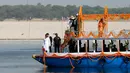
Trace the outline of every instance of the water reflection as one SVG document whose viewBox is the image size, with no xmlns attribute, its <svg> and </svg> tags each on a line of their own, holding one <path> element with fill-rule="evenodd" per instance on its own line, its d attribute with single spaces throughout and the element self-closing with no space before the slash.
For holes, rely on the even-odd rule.
<svg viewBox="0 0 130 73">
<path fill-rule="evenodd" d="M 44 68 L 44 69 L 37 72 L 35 73 L 129 73 L 130 71 L 128 68 Z"/>
</svg>

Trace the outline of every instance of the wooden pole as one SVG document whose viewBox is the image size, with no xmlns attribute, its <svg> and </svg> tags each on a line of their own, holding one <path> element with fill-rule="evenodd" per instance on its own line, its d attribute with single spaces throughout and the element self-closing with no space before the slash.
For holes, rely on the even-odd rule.
<svg viewBox="0 0 130 73">
<path fill-rule="evenodd" d="M 89 53 L 89 40 L 87 40 L 87 50 Z"/>
<path fill-rule="evenodd" d="M 102 40 L 102 52 L 104 52 L 104 48 L 105 40 Z"/>
<path fill-rule="evenodd" d="M 79 45 L 79 40 L 77 40 L 77 46 L 78 52 L 79 54 L 79 48 L 80 50 Z"/>
<path fill-rule="evenodd" d="M 88 51 L 88 42 L 89 41 L 85 40 L 86 41 L 85 46 L 85 50 L 87 54 Z"/>
<path fill-rule="evenodd" d="M 117 51 L 120 52 L 120 40 L 117 40 Z"/>
</svg>

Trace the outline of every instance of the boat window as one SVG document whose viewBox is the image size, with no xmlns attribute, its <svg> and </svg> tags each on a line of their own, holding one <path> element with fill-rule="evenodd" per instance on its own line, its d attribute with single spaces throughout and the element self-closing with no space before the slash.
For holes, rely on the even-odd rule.
<svg viewBox="0 0 130 73">
<path fill-rule="evenodd" d="M 80 51 L 81 52 L 86 52 L 86 40 L 80 40 L 79 43 L 80 47 L 79 45 Z"/>
<path fill-rule="evenodd" d="M 130 42 L 130 40 L 124 40 L 120 40 L 120 51 L 126 51 L 126 48 L 128 48 L 128 50 L 130 50 L 130 44 L 129 43 L 128 46 L 129 47 L 125 46 L 127 45 L 126 41 L 128 41 L 128 43 Z"/>
<path fill-rule="evenodd" d="M 92 46 L 93 40 L 89 40 L 89 47 L 88 52 L 93 52 L 94 51 Z"/>
<path fill-rule="evenodd" d="M 97 50 L 95 51 L 100 52 L 102 51 L 102 40 L 97 40 Z"/>
<path fill-rule="evenodd" d="M 117 45 L 118 47 L 117 42 L 117 40 L 105 40 L 104 47 L 104 52 L 111 52 L 109 51 L 116 52 L 117 50 Z"/>
</svg>

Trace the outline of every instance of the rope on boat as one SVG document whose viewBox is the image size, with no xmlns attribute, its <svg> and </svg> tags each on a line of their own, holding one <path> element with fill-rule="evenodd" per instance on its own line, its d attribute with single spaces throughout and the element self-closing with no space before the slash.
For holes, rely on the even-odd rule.
<svg viewBox="0 0 130 73">
<path fill-rule="evenodd" d="M 69 59 L 70 63 L 72 68 L 75 68 L 70 58 Z"/>
<path fill-rule="evenodd" d="M 125 57 L 130 58 L 130 56 L 129 55 L 125 55 Z"/>
<path fill-rule="evenodd" d="M 71 68 L 70 72 L 68 73 L 73 73 L 74 68 Z"/>
<path fill-rule="evenodd" d="M 110 58 L 106 56 L 103 56 L 106 58 L 110 60 L 113 60 L 117 57 L 115 56 L 112 58 Z"/>
<path fill-rule="evenodd" d="M 44 50 L 43 55 L 43 56 L 44 68 L 46 67 L 46 52 Z"/>
<path fill-rule="evenodd" d="M 97 60 L 93 60 L 89 55 L 88 58 L 92 61 L 96 62 L 100 60 L 102 57 L 100 56 Z"/>
<path fill-rule="evenodd" d="M 46 73 L 47 68 L 45 66 L 44 68 L 44 72 L 42 73 Z"/>
<path fill-rule="evenodd" d="M 73 60 L 79 60 L 83 58 L 85 56 L 76 56 L 78 57 L 68 56 Z"/>
<path fill-rule="evenodd" d="M 96 61 L 98 61 L 104 57 L 104 52 L 101 52 L 101 54 L 98 54 L 98 55 L 93 55 L 91 57 L 90 56 L 87 56 L 91 60 L 96 62 Z M 97 60 L 94 60 L 92 58 L 98 58 Z M 99 57 L 99 58 L 98 57 Z"/>
<path fill-rule="evenodd" d="M 113 60 L 118 56 L 121 56 L 120 52 L 110 55 L 104 54 L 104 57 L 108 59 Z M 114 58 L 109 58 L 109 57 L 113 57 Z"/>
</svg>

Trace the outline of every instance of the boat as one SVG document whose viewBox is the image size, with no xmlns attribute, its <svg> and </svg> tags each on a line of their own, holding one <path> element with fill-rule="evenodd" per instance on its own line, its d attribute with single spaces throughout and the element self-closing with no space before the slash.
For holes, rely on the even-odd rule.
<svg viewBox="0 0 130 73">
<path fill-rule="evenodd" d="M 81 67 L 106 67 L 104 68 L 111 67 L 118 67 L 116 68 L 125 67 L 130 67 L 130 56 L 129 47 L 130 31 L 123 29 L 116 33 L 111 31 L 109 33 L 108 28 L 108 21 L 111 20 L 115 20 L 122 19 L 127 20 L 130 18 L 130 14 L 108 14 L 108 10 L 107 5 L 104 9 L 104 14 L 83 14 L 82 11 L 82 6 L 80 6 L 79 11 L 77 17 L 77 25 L 78 27 L 76 32 L 76 30 L 74 31 L 69 30 L 64 34 L 68 34 L 63 43 L 61 47 L 63 49 L 60 51 L 63 51 L 66 46 L 70 40 L 70 39 L 74 38 L 76 42 L 76 52 L 68 52 L 54 53 L 50 53 L 42 52 L 44 53 L 40 55 L 34 54 L 31 57 L 45 66 L 50 67 L 70 67 L 74 68 Z M 98 33 L 90 32 L 86 34 L 83 29 L 84 27 L 84 20 L 99 20 L 98 29 Z M 82 53 L 81 50 L 80 41 L 85 41 L 84 44 L 84 50 Z M 93 48 L 93 50 L 91 49 L 89 48 Z M 108 45 L 108 47 L 105 46 Z M 121 45 L 123 44 L 124 46 Z"/>
</svg>

